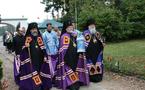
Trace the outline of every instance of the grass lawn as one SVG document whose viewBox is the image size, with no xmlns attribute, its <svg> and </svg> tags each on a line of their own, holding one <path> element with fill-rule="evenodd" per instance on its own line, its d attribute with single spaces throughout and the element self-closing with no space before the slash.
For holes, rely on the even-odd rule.
<svg viewBox="0 0 145 90">
<path fill-rule="evenodd" d="M 104 51 L 104 63 L 107 70 L 109 70 L 123 74 L 130 75 L 134 75 L 141 78 L 145 79 L 145 39 L 141 39 L 143 40 L 134 40 L 118 43 L 108 43 L 105 48 Z"/>
</svg>

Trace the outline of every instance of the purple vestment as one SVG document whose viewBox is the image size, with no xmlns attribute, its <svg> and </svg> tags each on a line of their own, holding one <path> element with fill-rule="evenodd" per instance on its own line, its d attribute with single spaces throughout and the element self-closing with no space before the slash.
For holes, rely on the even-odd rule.
<svg viewBox="0 0 145 90">
<path fill-rule="evenodd" d="M 95 63 L 94 63 L 92 62 L 94 61 L 89 58 L 87 58 L 87 64 L 89 71 L 89 75 L 91 76 L 92 75 L 96 75 L 101 74 L 102 76 L 103 72 L 103 49 L 101 48 L 102 49 L 98 49 L 100 50 L 96 52 L 92 52 L 93 55 L 93 53 L 98 53 L 98 55 L 96 54 L 95 59 L 96 57 Z M 85 38 L 86 43 L 85 41 L 86 50 L 87 49 L 93 36 L 92 35 L 89 30 L 85 30 L 83 33 L 83 34 Z M 100 43 L 99 39 L 97 42 L 96 40 L 96 44 Z M 100 44 L 101 46 L 102 44 L 103 43 Z M 98 46 L 100 48 L 99 44 Z M 95 34 L 94 36 L 96 36 Z"/>
<path fill-rule="evenodd" d="M 40 71 L 35 70 L 33 67 L 33 64 L 31 68 L 31 60 L 28 53 L 28 48 L 24 48 L 21 53 L 20 55 L 15 56 L 14 61 L 14 75 L 16 83 L 19 85 L 20 89 L 21 90 L 35 90 L 35 88 L 39 87 L 43 87 L 43 89 L 48 89 L 52 87 L 52 82 L 51 84 L 52 79 L 51 79 L 52 77 L 51 76 L 49 62 L 50 64 L 50 56 L 47 55 L 45 50 L 44 48 L 43 50 L 44 46 L 42 46 L 40 47 L 44 54 L 44 56 L 43 63 L 42 63 Z M 40 85 L 37 85 L 34 83 L 33 76 L 36 76 L 34 75 L 39 75 L 42 82 Z"/>
<path fill-rule="evenodd" d="M 79 56 L 79 58 L 76 69 L 74 72 L 67 64 L 65 64 L 64 58 L 69 46 L 70 40 L 70 34 L 66 33 L 65 33 L 61 36 L 60 40 L 60 44 L 59 55 L 58 59 L 59 58 L 57 67 L 56 78 L 56 83 L 58 88 L 64 90 L 66 90 L 67 87 L 75 83 L 76 82 L 80 82 L 84 84 L 82 85 L 88 85 L 89 83 L 89 78 L 87 66 L 86 58 L 84 54 Z"/>
</svg>

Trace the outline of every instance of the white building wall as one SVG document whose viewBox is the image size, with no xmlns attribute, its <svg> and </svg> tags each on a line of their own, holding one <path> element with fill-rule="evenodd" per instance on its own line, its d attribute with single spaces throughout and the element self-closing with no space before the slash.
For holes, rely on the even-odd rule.
<svg viewBox="0 0 145 90">
<path fill-rule="evenodd" d="M 21 24 L 21 27 L 25 27 L 27 29 L 28 24 L 27 19 L 23 19 L 22 17 L 22 19 L 20 18 L 16 19 L 2 19 L 1 23 L 2 22 L 3 23 L 7 23 L 13 25 L 16 29 L 16 27 L 20 21 Z"/>
</svg>

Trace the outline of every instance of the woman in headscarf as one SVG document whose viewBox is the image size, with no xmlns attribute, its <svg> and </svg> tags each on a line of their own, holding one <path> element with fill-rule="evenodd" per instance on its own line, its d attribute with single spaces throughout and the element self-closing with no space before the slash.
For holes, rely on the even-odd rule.
<svg viewBox="0 0 145 90">
<path fill-rule="evenodd" d="M 76 35 L 74 35 L 73 30 L 74 29 L 71 21 L 69 20 L 68 20 L 64 22 L 62 31 L 60 39 L 59 57 L 58 65 L 57 66 L 56 81 L 57 87 L 63 90 L 69 89 L 70 90 L 79 90 L 80 85 L 88 85 L 89 83 L 89 79 L 87 67 L 84 52 L 78 52 L 77 43 L 76 39 L 77 39 Z"/>
<path fill-rule="evenodd" d="M 86 48 L 86 52 L 87 64 L 89 65 L 87 65 L 89 69 L 89 73 L 90 81 L 93 82 L 98 82 L 102 80 L 103 74 L 103 47 L 104 49 L 103 45 L 103 42 L 101 38 L 100 34 L 96 29 L 96 23 L 94 19 L 93 18 L 89 18 L 87 21 L 86 25 L 85 29 L 86 28 L 83 33 L 83 34 L 85 38 L 86 44 L 85 42 L 86 46 L 85 44 Z"/>
<path fill-rule="evenodd" d="M 46 49 L 45 51 L 44 46 L 42 38 L 40 33 L 38 27 L 37 23 L 33 22 L 28 25 L 28 28 L 25 37 L 25 43 L 21 53 L 19 57 L 15 58 L 14 67 L 14 72 L 15 78 L 19 78 L 20 79 L 19 83 L 17 83 L 19 86 L 19 90 L 48 90 L 52 87 L 51 82 L 51 77 L 49 65 L 49 58 L 47 54 L 46 53 Z"/>
</svg>

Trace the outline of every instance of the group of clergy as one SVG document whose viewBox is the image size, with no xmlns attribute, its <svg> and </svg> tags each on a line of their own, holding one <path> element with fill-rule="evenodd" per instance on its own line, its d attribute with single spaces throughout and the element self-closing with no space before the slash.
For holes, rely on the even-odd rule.
<svg viewBox="0 0 145 90">
<path fill-rule="evenodd" d="M 63 26 L 60 37 L 59 38 L 57 34 L 52 28 L 52 24 L 48 22 L 47 25 L 47 29 L 44 33 L 40 33 L 38 26 L 38 24 L 34 22 L 30 23 L 29 24 L 25 35 L 24 36 L 21 32 L 21 28 L 17 28 L 17 34 L 14 38 L 15 42 L 14 43 L 16 47 L 15 51 L 14 64 L 14 75 L 16 84 L 19 86 L 19 90 L 49 90 L 53 87 L 64 90 L 79 90 L 81 85 L 82 86 L 89 86 L 90 81 L 91 82 L 98 82 L 102 80 L 103 76 L 103 53 L 104 43 L 101 37 L 101 35 L 96 29 L 96 23 L 94 19 L 93 18 L 89 18 L 86 22 L 85 28 L 84 28 L 83 32 L 80 31 L 75 28 L 75 24 L 72 20 L 68 20 L 64 21 Z"/>
</svg>

